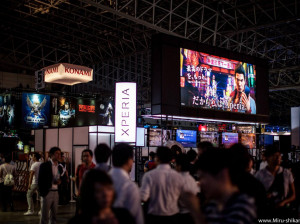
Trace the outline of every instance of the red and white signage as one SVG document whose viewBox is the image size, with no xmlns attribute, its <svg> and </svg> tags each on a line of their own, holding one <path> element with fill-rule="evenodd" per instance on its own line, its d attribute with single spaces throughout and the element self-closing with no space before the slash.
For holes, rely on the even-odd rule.
<svg viewBox="0 0 300 224">
<path fill-rule="evenodd" d="M 67 85 L 72 85 L 81 83 L 85 83 L 93 80 L 93 69 L 87 67 L 76 65 L 69 64 L 65 63 L 59 63 L 61 64 L 57 64 L 50 66 L 44 68 L 44 81 L 50 83 L 55 83 Z"/>
<path fill-rule="evenodd" d="M 207 64 L 214 66 L 215 66 L 227 69 L 233 69 L 235 68 L 234 64 L 229 61 L 216 58 L 215 57 L 207 56 L 207 61 L 206 59 Z"/>
</svg>

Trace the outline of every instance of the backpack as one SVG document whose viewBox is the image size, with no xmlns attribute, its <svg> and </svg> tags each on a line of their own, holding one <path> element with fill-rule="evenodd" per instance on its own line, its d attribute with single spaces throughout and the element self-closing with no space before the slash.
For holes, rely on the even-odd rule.
<svg viewBox="0 0 300 224">
<path fill-rule="evenodd" d="M 7 172 L 6 168 L 4 166 L 4 170 L 5 169 L 7 173 L 5 177 L 4 178 L 4 186 L 14 186 L 15 182 L 14 183 L 14 178 L 12 174 Z"/>
</svg>

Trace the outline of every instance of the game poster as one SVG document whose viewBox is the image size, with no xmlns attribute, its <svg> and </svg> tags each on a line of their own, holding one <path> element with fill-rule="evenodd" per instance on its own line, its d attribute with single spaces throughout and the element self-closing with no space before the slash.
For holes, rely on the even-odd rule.
<svg viewBox="0 0 300 224">
<path fill-rule="evenodd" d="M 76 118 L 75 122 L 76 126 L 81 126 L 96 125 L 97 123 L 96 104 L 96 99 L 83 98 L 79 98 L 78 100 L 77 98 L 76 111 Z"/>
<path fill-rule="evenodd" d="M 49 125 L 50 121 L 49 119 L 50 115 L 50 97 L 49 95 L 45 95 L 32 93 L 23 93 L 22 96 L 22 111 L 23 127 L 28 128 L 34 128 L 32 129 L 39 128 Z"/>
<path fill-rule="evenodd" d="M 14 127 L 15 123 L 15 98 L 10 94 L 2 94 L 4 95 L 0 95 L 0 130 L 3 130 L 7 128 L 11 128 Z"/>
<path fill-rule="evenodd" d="M 75 121 L 75 115 L 76 101 L 72 98 L 61 96 L 59 97 L 52 97 L 51 100 L 51 126 L 54 127 L 64 127 L 73 126 Z"/>
<path fill-rule="evenodd" d="M 210 109 L 244 113 L 256 114 L 256 72 L 255 65 L 242 62 L 204 53 L 186 49 L 180 48 L 180 76 L 181 98 L 181 106 Z"/>
<path fill-rule="evenodd" d="M 110 100 L 106 102 L 102 101 L 97 101 L 96 106 L 97 120 L 99 125 L 108 126 L 114 126 L 114 104 L 113 100 Z"/>
</svg>

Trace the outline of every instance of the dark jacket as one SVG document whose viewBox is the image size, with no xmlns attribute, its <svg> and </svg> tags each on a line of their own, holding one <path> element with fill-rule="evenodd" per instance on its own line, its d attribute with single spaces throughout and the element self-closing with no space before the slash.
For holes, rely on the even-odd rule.
<svg viewBox="0 0 300 224">
<path fill-rule="evenodd" d="M 38 183 L 39 191 L 41 196 L 43 197 L 47 196 L 48 193 L 52 186 L 53 175 L 52 172 L 52 165 L 51 161 L 47 161 L 47 162 L 42 163 L 39 170 Z M 59 165 L 58 167 L 58 171 L 61 173 L 62 173 L 62 169 Z"/>
</svg>

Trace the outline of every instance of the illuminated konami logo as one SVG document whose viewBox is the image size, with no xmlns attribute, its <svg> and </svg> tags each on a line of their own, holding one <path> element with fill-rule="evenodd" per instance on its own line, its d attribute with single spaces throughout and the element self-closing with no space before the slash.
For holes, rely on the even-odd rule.
<svg viewBox="0 0 300 224">
<path fill-rule="evenodd" d="M 53 73 L 57 73 L 58 71 L 58 65 L 57 67 L 53 67 L 51 68 L 45 69 L 45 75 L 48 75 Z"/>
<path fill-rule="evenodd" d="M 79 112 L 86 112 L 95 113 L 95 106 L 93 105 L 85 105 L 79 104 Z"/>
<path fill-rule="evenodd" d="M 92 75 L 92 71 L 85 70 L 74 68 L 65 67 L 65 73 L 74 74 L 81 75 L 90 76 Z"/>
</svg>

